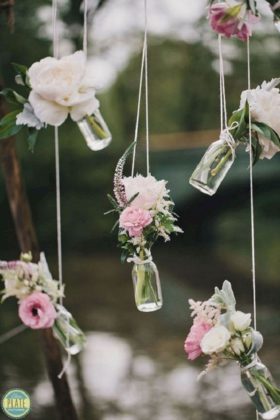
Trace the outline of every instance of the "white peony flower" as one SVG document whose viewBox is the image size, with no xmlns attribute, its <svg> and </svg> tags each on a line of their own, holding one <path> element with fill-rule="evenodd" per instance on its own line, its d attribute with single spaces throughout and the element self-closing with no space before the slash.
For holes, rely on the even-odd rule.
<svg viewBox="0 0 280 420">
<path fill-rule="evenodd" d="M 135 198 L 131 204 L 136 207 L 141 208 L 148 210 L 156 208 L 168 193 L 166 186 L 166 181 L 162 180 L 158 181 L 154 177 L 150 175 L 145 177 L 141 175 L 137 175 L 134 177 L 127 177 L 123 178 L 123 184 L 125 188 L 125 193 L 128 200 L 130 200 L 135 194 L 139 193 L 137 197 Z"/>
<path fill-rule="evenodd" d="M 206 354 L 210 355 L 214 353 L 219 353 L 223 351 L 227 346 L 231 337 L 231 335 L 227 328 L 223 326 L 215 326 L 205 334 L 200 344 L 203 353 Z"/>
<path fill-rule="evenodd" d="M 263 82 L 261 86 L 259 86 L 255 89 L 244 91 L 242 92 L 241 97 L 240 108 L 244 108 L 246 100 L 248 101 L 252 115 L 252 121 L 262 122 L 270 126 L 280 137 L 280 120 L 279 116 L 280 108 L 280 93 L 279 89 L 275 87 L 280 80 L 273 78 L 271 82 Z M 263 159 L 265 158 L 270 159 L 280 150 L 271 140 L 259 135 L 259 141 L 263 149 L 260 158 Z"/>
<path fill-rule="evenodd" d="M 252 320 L 251 315 L 250 313 L 246 314 L 240 311 L 236 311 L 231 317 L 230 320 L 233 326 L 236 331 L 243 331 L 247 329 L 251 324 Z"/>
<path fill-rule="evenodd" d="M 44 123 L 41 122 L 37 117 L 34 112 L 34 110 L 30 104 L 25 102 L 24 106 L 23 111 L 17 115 L 16 122 L 17 125 L 25 125 L 29 127 L 33 127 L 39 130 L 44 127 Z"/>
<path fill-rule="evenodd" d="M 78 121 L 87 115 L 91 115 L 99 106 L 99 102 L 95 97 L 95 90 L 92 81 L 87 73 L 86 61 L 86 57 L 83 51 L 79 51 L 71 55 L 58 59 L 51 57 L 44 58 L 40 61 L 33 64 L 28 71 L 28 75 L 32 90 L 29 96 L 29 101 L 37 117 L 44 123 L 56 126 L 61 125 L 66 119 L 69 113 L 71 117 L 74 121 Z"/>
</svg>

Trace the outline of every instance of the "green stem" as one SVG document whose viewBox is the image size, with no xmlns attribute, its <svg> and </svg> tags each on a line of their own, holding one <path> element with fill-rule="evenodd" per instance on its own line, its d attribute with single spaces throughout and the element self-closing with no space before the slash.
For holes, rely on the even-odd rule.
<svg viewBox="0 0 280 420">
<path fill-rule="evenodd" d="M 109 136 L 107 134 L 102 128 L 96 119 L 94 115 L 90 116 L 87 116 L 86 118 L 88 122 L 96 133 L 101 140 L 104 139 L 105 139 Z"/>
<path fill-rule="evenodd" d="M 211 176 L 215 177 L 221 170 L 231 156 L 232 155 L 232 151 L 230 147 L 228 151 L 225 155 L 219 162 L 217 166 L 215 168 L 211 170 Z"/>
</svg>

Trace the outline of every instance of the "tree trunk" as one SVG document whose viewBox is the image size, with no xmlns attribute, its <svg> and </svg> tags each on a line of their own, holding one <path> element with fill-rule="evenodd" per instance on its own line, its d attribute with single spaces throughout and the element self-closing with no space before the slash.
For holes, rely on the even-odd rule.
<svg viewBox="0 0 280 420">
<path fill-rule="evenodd" d="M 33 256 L 35 261 L 38 261 L 39 255 L 39 247 L 33 222 L 30 208 L 21 173 L 20 163 L 16 153 L 15 138 L 10 138 L 5 140 L 0 140 L 0 162 L 4 177 L 11 211 L 20 248 L 22 252 L 32 251 Z M 51 329 L 46 330 L 42 330 L 42 344 L 48 372 L 53 388 L 58 412 L 60 420 L 79 420 L 71 397 L 69 385 L 67 380 L 66 373 L 61 379 L 57 378 L 63 367 L 60 349 L 58 342 L 54 337 Z M 0 103 L 0 118 L 4 116 L 6 111 L 2 100 Z"/>
</svg>

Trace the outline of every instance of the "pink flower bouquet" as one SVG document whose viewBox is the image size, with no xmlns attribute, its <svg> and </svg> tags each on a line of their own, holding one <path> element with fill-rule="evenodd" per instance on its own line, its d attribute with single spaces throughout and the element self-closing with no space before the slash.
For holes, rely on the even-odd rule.
<svg viewBox="0 0 280 420">
<path fill-rule="evenodd" d="M 274 419 L 280 412 L 280 390 L 275 384 L 271 375 L 266 366 L 261 363 L 257 353 L 261 349 L 263 342 L 262 335 L 251 326 L 251 314 L 246 313 L 236 310 L 236 300 L 230 282 L 225 281 L 221 290 L 215 288 L 215 294 L 207 301 L 201 302 L 189 301 L 193 320 L 193 324 L 185 341 L 184 348 L 189 360 L 193 360 L 201 356 L 209 356 L 210 358 L 205 370 L 201 376 L 225 361 L 232 360 L 237 362 L 241 368 L 241 380 L 251 399 L 262 418 L 267 419 Z"/>
<path fill-rule="evenodd" d="M 18 299 L 19 307 L 19 317 L 24 325 L 32 329 L 43 329 L 52 328 L 56 337 L 57 337 L 63 346 L 69 353 L 74 354 L 73 351 L 77 352 L 77 348 L 81 349 L 84 345 L 85 339 L 84 335 L 77 325 L 71 314 L 59 303 L 60 299 L 64 296 L 64 289 L 60 286 L 59 282 L 53 279 L 49 270 L 44 254 L 41 252 L 39 264 L 32 263 L 32 257 L 29 252 L 28 254 L 22 254 L 20 260 L 8 262 L 4 261 L 0 261 L 0 278 L 4 284 L 2 302 L 9 297 L 14 297 Z"/>
</svg>

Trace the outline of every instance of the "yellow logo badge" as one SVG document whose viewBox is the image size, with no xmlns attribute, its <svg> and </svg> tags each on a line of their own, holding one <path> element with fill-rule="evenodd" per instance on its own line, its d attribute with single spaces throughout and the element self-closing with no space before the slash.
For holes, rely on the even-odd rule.
<svg viewBox="0 0 280 420">
<path fill-rule="evenodd" d="M 2 409 L 4 413 L 8 417 L 12 419 L 21 419 L 28 415 L 31 409 L 31 400 L 29 395 L 24 390 L 20 389 L 12 389 L 5 394 L 2 399 Z"/>
</svg>

